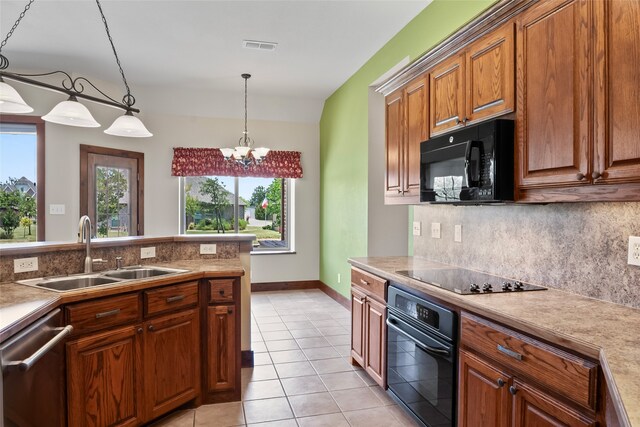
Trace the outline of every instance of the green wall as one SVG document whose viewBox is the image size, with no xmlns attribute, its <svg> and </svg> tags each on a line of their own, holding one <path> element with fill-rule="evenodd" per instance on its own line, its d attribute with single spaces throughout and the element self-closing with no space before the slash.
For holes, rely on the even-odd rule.
<svg viewBox="0 0 640 427">
<path fill-rule="evenodd" d="M 368 86 L 408 55 L 413 61 L 488 7 L 495 0 L 436 0 L 427 7 L 384 46 L 335 92 L 325 102 L 320 123 L 320 156 L 321 173 L 320 196 L 321 211 L 320 228 L 320 280 L 345 296 L 349 296 L 350 270 L 347 258 L 367 256 L 367 249 L 368 111 Z M 338 284 L 338 273 L 343 277 Z M 383 191 L 382 182 L 379 191 Z"/>
</svg>

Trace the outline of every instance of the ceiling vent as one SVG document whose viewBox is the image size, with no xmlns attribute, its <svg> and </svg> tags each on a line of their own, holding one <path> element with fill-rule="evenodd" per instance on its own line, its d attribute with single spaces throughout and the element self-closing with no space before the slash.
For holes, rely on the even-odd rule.
<svg viewBox="0 0 640 427">
<path fill-rule="evenodd" d="M 248 40 L 243 40 L 243 47 L 249 49 L 255 49 L 269 51 L 273 51 L 277 48 L 277 43 L 271 42 L 260 41 Z"/>
</svg>

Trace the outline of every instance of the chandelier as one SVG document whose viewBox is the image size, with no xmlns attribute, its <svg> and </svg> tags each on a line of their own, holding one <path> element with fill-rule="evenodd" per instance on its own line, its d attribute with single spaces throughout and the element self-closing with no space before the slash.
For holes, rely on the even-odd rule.
<svg viewBox="0 0 640 427">
<path fill-rule="evenodd" d="M 101 126 L 93 117 L 87 108 L 77 100 L 79 98 L 100 104 L 124 110 L 124 114 L 116 119 L 111 126 L 103 131 L 107 134 L 126 137 L 151 137 L 152 135 L 143 124 L 133 113 L 140 113 L 139 109 L 133 107 L 136 98 L 132 95 L 112 39 L 108 25 L 99 0 L 95 0 L 124 85 L 126 92 L 121 101 L 117 101 L 106 94 L 83 76 L 74 78 L 65 71 L 56 71 L 38 74 L 19 74 L 5 71 L 9 65 L 8 59 L 2 54 L 2 50 L 35 0 L 30 0 L 0 45 L 0 113 L 22 114 L 32 112 L 33 108 L 28 105 L 14 88 L 5 82 L 4 79 L 15 81 L 69 95 L 68 99 L 59 103 L 46 115 L 41 118 L 48 122 L 79 127 L 97 127 Z M 34 77 L 42 77 L 62 74 L 63 79 L 60 85 L 54 85 L 36 80 Z M 85 94 L 84 89 L 89 86 L 95 90 L 95 95 Z"/>
<path fill-rule="evenodd" d="M 255 142 L 249 137 L 247 127 L 247 82 L 251 75 L 246 73 L 241 75 L 244 80 L 244 127 L 243 136 L 239 139 L 238 144 L 235 148 L 220 148 L 225 160 L 242 164 L 246 169 L 252 164 L 260 164 L 270 151 L 270 149 L 265 147 L 253 148 Z"/>
</svg>

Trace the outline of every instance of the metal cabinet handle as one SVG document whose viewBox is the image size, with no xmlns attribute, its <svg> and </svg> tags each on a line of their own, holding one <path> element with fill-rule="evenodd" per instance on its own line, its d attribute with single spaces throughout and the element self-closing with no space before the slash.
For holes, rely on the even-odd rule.
<svg viewBox="0 0 640 427">
<path fill-rule="evenodd" d="M 169 303 L 180 301 L 185 299 L 185 295 L 176 295 L 178 296 L 168 297 L 166 298 L 166 302 Z"/>
<path fill-rule="evenodd" d="M 513 395 L 517 395 L 515 394 L 519 391 L 518 390 L 515 386 L 510 386 L 509 388 L 509 392 Z"/>
<path fill-rule="evenodd" d="M 402 194 L 402 190 L 401 189 L 397 189 L 398 194 Z"/>
<path fill-rule="evenodd" d="M 363 279 L 360 279 L 360 283 L 365 286 L 369 286 L 370 284 L 369 282 Z"/>
<path fill-rule="evenodd" d="M 95 316 L 96 319 L 117 315 L 120 311 L 119 307 L 118 309 L 116 309 L 104 312 L 98 313 Z"/>
<path fill-rule="evenodd" d="M 470 120 L 466 117 L 465 117 L 462 122 L 463 123 L 465 124 Z"/>
<path fill-rule="evenodd" d="M 577 180 L 581 181 L 585 179 L 586 178 L 585 174 L 581 173 L 577 173 L 576 176 Z"/>
<path fill-rule="evenodd" d="M 233 309 L 232 308 L 228 308 L 227 312 L 228 314 L 232 314 L 233 313 Z"/>
<path fill-rule="evenodd" d="M 459 117 L 457 118 L 456 119 L 456 125 L 458 125 L 462 123 L 462 122 Z"/>
<path fill-rule="evenodd" d="M 149 331 L 154 331 L 155 329 L 153 325 L 149 325 L 148 328 Z"/>
<path fill-rule="evenodd" d="M 594 179 L 594 180 L 602 178 L 602 174 L 596 171 L 595 170 L 592 174 L 592 179 Z"/>
<path fill-rule="evenodd" d="M 502 378 L 498 378 L 497 381 L 497 383 L 500 388 L 504 386 L 505 384 L 504 380 Z"/>
<path fill-rule="evenodd" d="M 220 295 L 223 296 L 225 292 L 225 291 L 224 289 L 220 289 L 219 292 Z"/>
<path fill-rule="evenodd" d="M 143 332 L 143 328 L 142 327 L 138 327 L 137 329 L 137 333 L 139 333 L 139 334 Z"/>
<path fill-rule="evenodd" d="M 511 357 L 520 361 L 522 361 L 523 357 L 522 355 L 501 345 L 497 345 L 497 350 L 505 354 L 510 357 Z"/>
<path fill-rule="evenodd" d="M 21 361 L 15 361 L 6 363 L 4 367 L 8 369 L 15 368 L 21 371 L 27 371 L 42 357 L 74 330 L 73 325 L 68 325 L 62 328 L 54 328 L 55 331 L 61 331 L 55 335 L 55 336 L 27 358 Z"/>
</svg>

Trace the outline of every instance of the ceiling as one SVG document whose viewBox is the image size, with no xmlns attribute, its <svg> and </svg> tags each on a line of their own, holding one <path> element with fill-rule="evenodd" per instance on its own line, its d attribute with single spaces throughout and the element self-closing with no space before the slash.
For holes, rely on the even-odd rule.
<svg viewBox="0 0 640 427">
<path fill-rule="evenodd" d="M 146 105 L 139 93 L 153 93 L 153 104 L 170 104 L 163 97 L 188 104 L 195 98 L 194 105 L 204 104 L 224 92 L 242 96 L 243 84 L 240 74 L 247 71 L 254 76 L 249 82 L 249 95 L 276 100 L 278 105 L 288 98 L 296 98 L 298 103 L 310 102 L 321 103 L 354 73 L 378 50 L 426 6 L 431 0 L 319 1 L 304 0 L 282 1 L 214 1 L 102 0 L 102 5 L 128 81 L 141 107 Z M 88 0 L 70 1 L 36 0 L 3 51 L 10 61 L 10 70 L 65 71 L 121 85 L 118 73 L 95 2 Z M 4 38 L 27 1 L 1 0 L 0 5 L 0 33 Z M 275 52 L 244 49 L 242 39 L 278 42 Z"/>
</svg>

